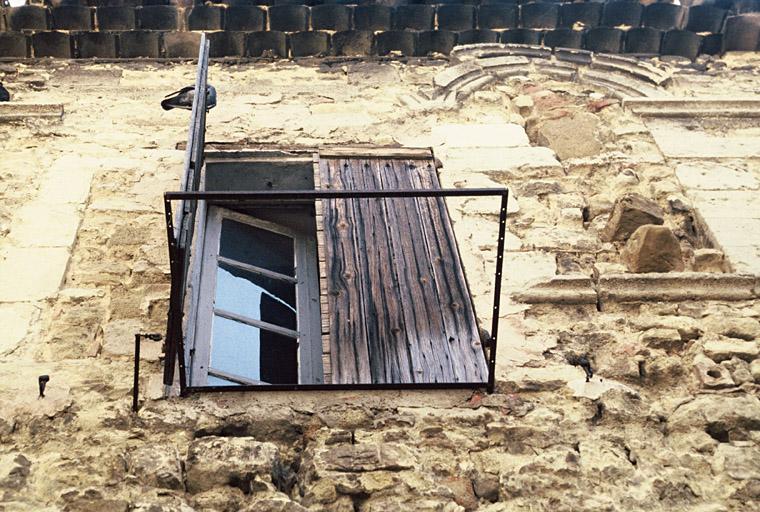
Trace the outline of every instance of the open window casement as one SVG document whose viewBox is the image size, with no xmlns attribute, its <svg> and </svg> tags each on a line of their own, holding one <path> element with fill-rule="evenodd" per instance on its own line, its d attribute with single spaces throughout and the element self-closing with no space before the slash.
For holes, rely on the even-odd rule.
<svg viewBox="0 0 760 512">
<path fill-rule="evenodd" d="M 440 189 L 431 150 L 324 149 L 319 154 L 282 157 L 265 153 L 237 158 L 227 155 L 209 159 L 203 171 L 202 188 L 218 191 L 294 190 L 294 184 L 316 191 L 410 191 L 408 196 L 363 198 L 349 197 L 286 201 L 259 200 L 199 201 L 189 276 L 184 339 L 187 386 L 194 388 L 269 386 L 349 385 L 484 384 L 489 373 L 477 323 L 444 197 L 416 197 L 415 192 Z"/>
</svg>

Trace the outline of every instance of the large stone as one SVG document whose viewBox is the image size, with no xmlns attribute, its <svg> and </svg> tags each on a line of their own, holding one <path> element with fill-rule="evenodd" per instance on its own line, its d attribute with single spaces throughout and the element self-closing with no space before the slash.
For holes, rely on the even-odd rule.
<svg viewBox="0 0 760 512">
<path fill-rule="evenodd" d="M 613 210 L 607 223 L 601 234 L 603 241 L 625 241 L 641 226 L 649 224 L 662 225 L 664 221 L 664 213 L 662 209 L 657 203 L 638 194 L 632 193 L 618 198 L 613 206 Z"/>
<path fill-rule="evenodd" d="M 750 361 L 758 357 L 759 350 L 757 342 L 751 341 L 741 341 L 728 338 L 719 338 L 707 340 L 704 344 L 704 353 L 714 361 L 719 362 L 730 359 L 734 357 Z"/>
<path fill-rule="evenodd" d="M 597 137 L 598 119 L 594 114 L 582 112 L 574 115 L 545 121 L 535 127 L 535 140 L 539 145 L 548 147 L 554 150 L 560 160 L 593 156 L 597 154 L 602 150 L 602 146 Z"/>
<path fill-rule="evenodd" d="M 519 125 L 511 123 L 501 124 L 447 124 L 435 126 L 432 131 L 432 136 L 435 142 L 451 147 L 459 148 L 478 147 L 506 147 L 529 146 L 530 142 L 523 128 Z"/>
<path fill-rule="evenodd" d="M 736 480 L 760 479 L 760 451 L 757 447 L 751 446 L 736 446 L 726 443 L 721 443 L 716 448 L 713 461 L 713 468 L 716 473 L 724 473 Z"/>
<path fill-rule="evenodd" d="M 706 248 L 701 248 L 694 251 L 692 258 L 692 267 L 694 271 L 701 272 L 712 272 L 721 273 L 725 271 L 726 263 L 724 254 L 721 250 Z"/>
<path fill-rule="evenodd" d="M 249 492 L 255 480 L 271 481 L 272 468 L 279 460 L 279 450 L 273 443 L 260 442 L 250 437 L 205 437 L 191 441 L 186 462 L 187 480 L 187 489 L 193 493 L 205 491 L 217 486 L 232 485 L 240 488 L 245 492 Z"/>
<path fill-rule="evenodd" d="M 27 301 L 41 300 L 53 296 L 58 290 L 63 280 L 69 258 L 69 251 L 65 248 L 8 248 L 0 257 L 0 302 Z"/>
<path fill-rule="evenodd" d="M 126 458 L 129 472 L 137 477 L 143 484 L 153 487 L 183 490 L 184 486 L 181 464 L 177 450 L 171 443 L 156 443 L 143 445 L 128 453 Z"/>
<path fill-rule="evenodd" d="M 760 338 L 760 323 L 753 318 L 745 317 L 727 317 L 723 315 L 709 315 L 702 320 L 702 325 L 706 331 L 717 333 L 732 338 L 748 341 Z"/>
<path fill-rule="evenodd" d="M 388 443 L 380 444 L 337 445 L 317 454 L 317 464 L 323 467 L 327 470 L 347 472 L 386 471 L 397 471 L 414 467 L 415 458 L 406 447 Z"/>
<path fill-rule="evenodd" d="M 621 254 L 621 257 L 630 271 L 635 273 L 681 271 L 685 269 L 679 241 L 668 227 L 653 225 L 645 225 L 638 228 L 630 238 Z"/>
</svg>

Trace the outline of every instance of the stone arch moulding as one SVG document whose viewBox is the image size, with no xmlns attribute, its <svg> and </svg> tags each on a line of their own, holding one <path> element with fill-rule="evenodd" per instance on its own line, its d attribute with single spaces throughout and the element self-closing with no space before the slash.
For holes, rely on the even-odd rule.
<svg viewBox="0 0 760 512">
<path fill-rule="evenodd" d="M 455 103 L 458 97 L 466 96 L 501 78 L 523 75 L 533 72 L 545 73 L 557 79 L 589 84 L 605 89 L 615 97 L 622 99 L 639 97 L 656 98 L 670 96 L 663 88 L 671 78 L 671 72 L 666 68 L 632 57 L 590 52 L 585 50 L 554 48 L 513 44 L 488 43 L 459 46 L 453 49 L 451 55 L 453 64 L 435 76 L 436 99 L 445 103 Z"/>
</svg>

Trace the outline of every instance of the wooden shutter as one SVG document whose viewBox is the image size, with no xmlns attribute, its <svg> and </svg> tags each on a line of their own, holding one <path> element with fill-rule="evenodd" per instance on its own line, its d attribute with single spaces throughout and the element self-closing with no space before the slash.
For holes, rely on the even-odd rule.
<svg viewBox="0 0 760 512">
<path fill-rule="evenodd" d="M 327 383 L 417 383 L 484 382 L 487 378 L 487 368 L 472 304 L 444 198 L 413 198 L 373 199 L 332 199 L 322 201 L 319 228 L 323 239 L 320 247 L 321 289 L 323 296 L 323 346 Z M 392 157 L 352 156 L 349 151 L 322 150 L 319 159 L 317 185 L 324 189 L 347 190 L 379 189 L 384 190 L 440 188 L 432 153 L 418 150 L 407 157 L 397 153 Z"/>
</svg>

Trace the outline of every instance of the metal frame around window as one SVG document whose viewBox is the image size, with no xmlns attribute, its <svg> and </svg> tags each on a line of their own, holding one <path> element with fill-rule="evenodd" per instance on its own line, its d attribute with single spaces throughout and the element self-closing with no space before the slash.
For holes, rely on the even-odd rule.
<svg viewBox="0 0 760 512">
<path fill-rule="evenodd" d="M 205 235 L 203 243 L 198 305 L 194 318 L 189 319 L 195 324 L 191 361 L 190 386 L 208 387 L 207 377 L 212 371 L 210 364 L 212 345 L 212 328 L 214 315 L 295 338 L 298 344 L 297 358 L 299 384 L 319 384 L 323 383 L 319 319 L 318 284 L 316 248 L 316 240 L 289 227 L 219 206 L 210 205 L 206 216 Z M 216 279 L 218 265 L 220 261 L 266 276 L 274 273 L 230 260 L 219 255 L 222 224 L 223 219 L 229 219 L 289 237 L 294 241 L 295 276 L 292 281 L 296 285 L 297 331 L 240 316 L 234 313 L 219 310 L 215 307 Z M 263 385 L 268 384 L 230 375 L 224 378 L 244 384 Z M 278 278 L 287 277 L 274 274 Z M 213 373 L 221 373 L 214 368 Z"/>
</svg>

